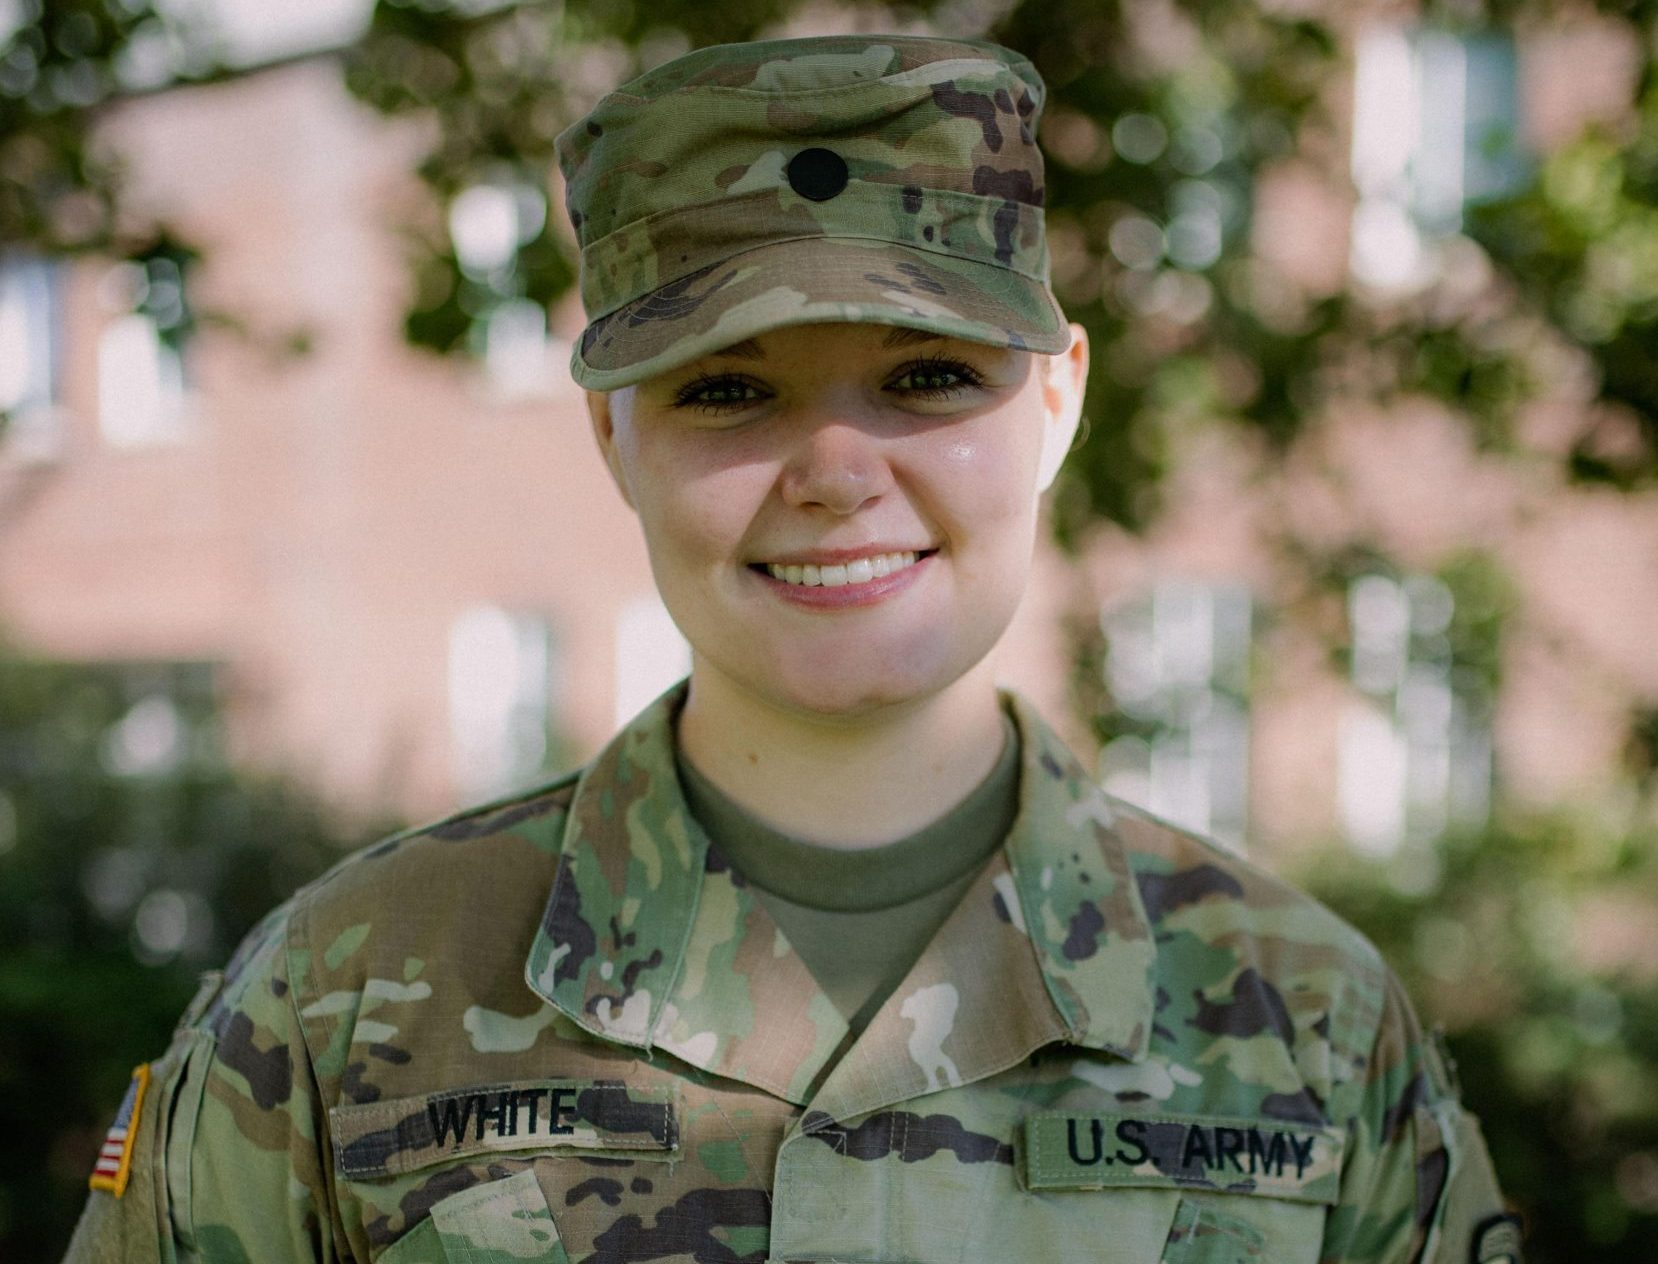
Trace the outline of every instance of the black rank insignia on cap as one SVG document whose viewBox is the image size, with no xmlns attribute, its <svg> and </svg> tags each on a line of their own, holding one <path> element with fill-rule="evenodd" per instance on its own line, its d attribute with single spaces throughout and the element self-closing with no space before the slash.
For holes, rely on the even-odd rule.
<svg viewBox="0 0 1658 1264">
<path fill-rule="evenodd" d="M 845 160 L 833 150 L 821 147 L 811 147 L 798 152 L 787 165 L 786 176 L 791 188 L 802 197 L 819 202 L 826 201 L 836 196 L 846 188 L 849 180 L 849 169 Z"/>
</svg>

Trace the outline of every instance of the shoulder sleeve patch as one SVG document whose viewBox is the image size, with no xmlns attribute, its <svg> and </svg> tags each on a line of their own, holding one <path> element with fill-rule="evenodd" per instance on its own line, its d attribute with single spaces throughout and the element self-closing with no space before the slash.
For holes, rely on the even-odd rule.
<svg viewBox="0 0 1658 1264">
<path fill-rule="evenodd" d="M 1522 1226 L 1519 1217 L 1505 1213 L 1488 1218 L 1477 1227 L 1472 1237 L 1469 1264 L 1522 1264 Z"/>
<path fill-rule="evenodd" d="M 115 1118 L 106 1135 L 89 1181 L 89 1189 L 108 1191 L 118 1198 L 125 1194 L 131 1169 L 132 1156 L 150 1078 L 150 1066 L 143 1064 L 135 1068 Z"/>
</svg>

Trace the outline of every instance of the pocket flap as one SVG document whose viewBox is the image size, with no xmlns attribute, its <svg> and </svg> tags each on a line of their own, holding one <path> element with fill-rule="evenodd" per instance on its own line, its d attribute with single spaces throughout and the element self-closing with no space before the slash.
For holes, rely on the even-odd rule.
<svg viewBox="0 0 1658 1264">
<path fill-rule="evenodd" d="M 486 1153 L 564 1147 L 576 1150 L 677 1153 L 680 1140 L 673 1087 L 633 1087 L 618 1081 L 550 1079 L 468 1087 L 382 1102 L 338 1106 L 329 1111 L 337 1170 L 347 1178 L 375 1178 L 401 1174 L 435 1163 Z"/>
<path fill-rule="evenodd" d="M 1200 1206 L 1183 1199 L 1177 1209 L 1160 1264 L 1258 1264 L 1268 1257 L 1265 1235 L 1245 1221 L 1208 1207 Z"/>
<path fill-rule="evenodd" d="M 459 1191 L 434 1204 L 428 1217 L 379 1256 L 379 1264 L 571 1264 L 533 1171 L 527 1169 L 511 1177 L 488 1182 Z"/>
</svg>

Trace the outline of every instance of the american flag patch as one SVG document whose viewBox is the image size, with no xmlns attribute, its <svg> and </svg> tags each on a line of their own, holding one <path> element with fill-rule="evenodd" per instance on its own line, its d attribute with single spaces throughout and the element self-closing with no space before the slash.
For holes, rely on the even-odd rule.
<svg viewBox="0 0 1658 1264">
<path fill-rule="evenodd" d="M 123 1195 L 129 1178 L 132 1151 L 138 1130 L 140 1116 L 150 1076 L 150 1067 L 146 1064 L 135 1069 L 115 1119 L 107 1133 L 89 1181 L 90 1189 L 109 1191 L 118 1198 Z"/>
</svg>

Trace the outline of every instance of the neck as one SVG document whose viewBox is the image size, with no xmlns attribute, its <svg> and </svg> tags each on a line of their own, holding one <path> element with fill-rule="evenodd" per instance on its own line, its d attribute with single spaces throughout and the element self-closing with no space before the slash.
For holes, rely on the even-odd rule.
<svg viewBox="0 0 1658 1264">
<path fill-rule="evenodd" d="M 1001 752 L 1004 731 L 996 689 L 985 662 L 936 696 L 855 717 L 824 718 L 781 709 L 737 687 L 699 660 L 694 662 L 689 694 L 678 721 L 677 738 L 683 755 L 722 792 L 775 829 L 821 845 L 853 849 L 881 845 L 911 835 L 955 806 L 991 771 Z"/>
</svg>

